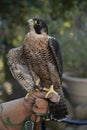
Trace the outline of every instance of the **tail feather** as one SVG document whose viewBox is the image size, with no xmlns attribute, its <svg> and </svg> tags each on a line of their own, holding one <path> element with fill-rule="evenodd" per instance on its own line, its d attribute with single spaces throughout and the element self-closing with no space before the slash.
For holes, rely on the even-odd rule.
<svg viewBox="0 0 87 130">
<path fill-rule="evenodd" d="M 55 106 L 55 118 L 58 118 L 56 119 L 61 120 L 67 117 L 68 113 L 67 107 L 64 99 L 60 99 L 60 102 L 56 105 Z"/>
<path fill-rule="evenodd" d="M 52 102 L 51 106 L 50 111 L 51 109 L 51 115 L 54 117 L 52 118 L 56 118 L 56 119 L 61 121 L 68 116 L 68 112 L 66 104 L 64 98 L 60 98 L 60 102 L 57 104 L 53 104 Z"/>
</svg>

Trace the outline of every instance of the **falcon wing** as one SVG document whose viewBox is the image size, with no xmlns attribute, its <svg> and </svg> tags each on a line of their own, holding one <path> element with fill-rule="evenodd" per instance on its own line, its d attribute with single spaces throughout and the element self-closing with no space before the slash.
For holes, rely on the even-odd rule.
<svg viewBox="0 0 87 130">
<path fill-rule="evenodd" d="M 51 37 L 49 39 L 49 45 L 52 52 L 54 56 L 56 63 L 57 68 L 59 75 L 61 82 L 62 80 L 63 66 L 62 54 L 61 51 L 60 46 L 58 42 L 55 38 Z"/>
<path fill-rule="evenodd" d="M 7 56 L 8 60 L 8 64 L 10 68 L 11 72 L 15 79 L 17 79 L 17 81 L 25 88 L 23 89 L 27 89 L 25 90 L 29 92 L 32 91 L 34 86 L 34 82 L 30 71 L 29 67 L 27 66 L 26 59 L 23 52 L 23 46 L 19 47 L 18 47 L 10 50 Z"/>
<path fill-rule="evenodd" d="M 51 50 L 53 55 L 56 62 L 56 66 L 58 71 L 58 73 L 62 84 L 62 80 L 63 66 L 62 55 L 61 51 L 60 46 L 56 39 L 52 37 L 50 37 L 49 40 L 49 46 Z M 59 103 L 55 105 L 55 109 L 54 107 L 56 114 L 55 112 L 55 117 L 59 120 L 61 120 L 67 117 L 68 113 L 65 101 L 62 89 L 62 85 L 60 88 L 59 86 L 60 92 L 59 91 L 60 95 L 60 99 Z"/>
</svg>

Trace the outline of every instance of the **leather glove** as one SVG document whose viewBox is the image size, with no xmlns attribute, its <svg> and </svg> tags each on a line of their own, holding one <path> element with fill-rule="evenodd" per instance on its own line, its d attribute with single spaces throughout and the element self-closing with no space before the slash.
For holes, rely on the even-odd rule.
<svg viewBox="0 0 87 130">
<path fill-rule="evenodd" d="M 4 103 L 1 104 L 0 111 L 0 128 L 3 130 L 21 130 L 22 127 L 24 122 L 22 121 L 25 120 L 26 117 L 30 115 L 34 112 L 35 114 L 31 116 L 32 121 L 39 122 L 40 118 L 39 120 L 39 116 L 36 115 L 47 114 L 48 112 L 48 102 L 45 97 L 46 93 L 47 92 L 34 92 L 30 94 L 29 95 L 27 99 L 23 98 L 18 99 Z M 14 126 L 10 126 L 8 122 L 7 121 L 8 118 L 10 121 L 13 125 Z M 48 99 L 50 100 L 50 96 Z"/>
<path fill-rule="evenodd" d="M 32 113 L 31 119 L 32 121 L 39 122 L 40 120 L 40 119 L 39 115 L 43 115 L 48 113 L 48 102 L 45 98 L 46 92 L 32 92 L 34 93 L 30 93 L 28 97 L 27 96 L 27 100 L 25 97 L 25 101 L 26 99 L 30 105 L 31 103 L 33 106 L 32 105 L 32 109 L 34 113 L 33 115 Z"/>
</svg>

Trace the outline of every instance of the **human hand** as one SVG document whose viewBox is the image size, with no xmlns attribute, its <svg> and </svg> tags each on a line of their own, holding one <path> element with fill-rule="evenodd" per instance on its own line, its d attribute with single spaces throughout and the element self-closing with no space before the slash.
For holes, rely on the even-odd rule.
<svg viewBox="0 0 87 130">
<path fill-rule="evenodd" d="M 28 99 L 24 98 L 28 101 L 28 103 L 32 105 L 32 108 L 33 112 L 37 113 L 37 115 L 42 114 L 46 114 L 48 111 L 48 102 L 45 98 L 46 92 L 32 92 L 34 93 L 30 93 L 27 98 Z"/>
</svg>

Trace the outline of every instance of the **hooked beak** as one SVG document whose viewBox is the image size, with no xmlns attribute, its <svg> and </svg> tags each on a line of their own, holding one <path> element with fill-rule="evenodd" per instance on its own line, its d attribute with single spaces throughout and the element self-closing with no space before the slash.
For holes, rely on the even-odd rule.
<svg viewBox="0 0 87 130">
<path fill-rule="evenodd" d="M 34 26 L 34 22 L 33 19 L 30 19 L 27 21 L 27 25 L 32 26 Z"/>
</svg>

